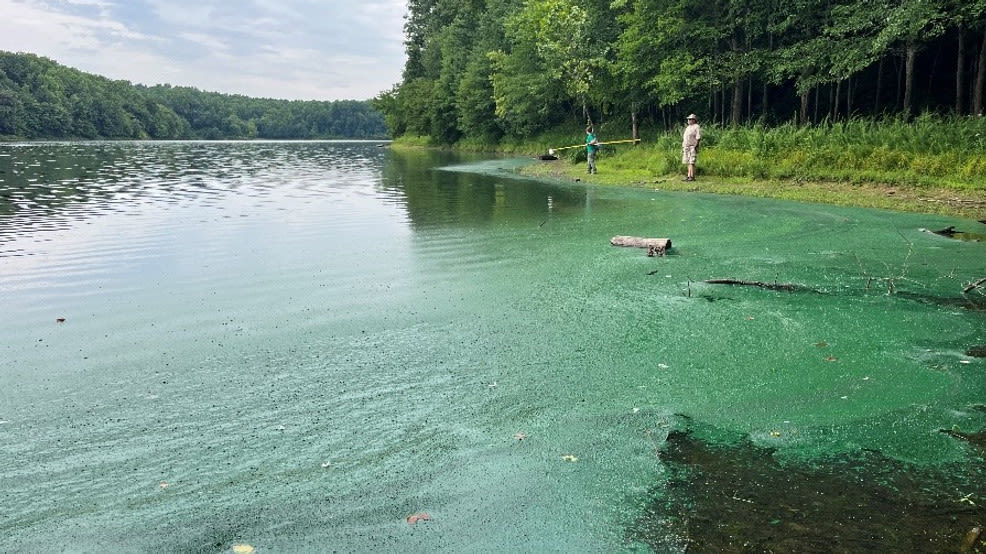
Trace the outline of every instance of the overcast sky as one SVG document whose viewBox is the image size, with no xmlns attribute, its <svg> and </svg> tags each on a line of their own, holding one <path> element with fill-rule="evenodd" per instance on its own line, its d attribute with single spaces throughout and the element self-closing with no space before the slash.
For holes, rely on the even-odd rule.
<svg viewBox="0 0 986 554">
<path fill-rule="evenodd" d="M 261 97 L 310 100 L 369 99 L 400 81 L 404 61 L 403 24 L 407 0 L 0 0 L 0 50 L 37 54 L 85 72 L 135 83 L 192 86 L 202 90 Z"/>
</svg>

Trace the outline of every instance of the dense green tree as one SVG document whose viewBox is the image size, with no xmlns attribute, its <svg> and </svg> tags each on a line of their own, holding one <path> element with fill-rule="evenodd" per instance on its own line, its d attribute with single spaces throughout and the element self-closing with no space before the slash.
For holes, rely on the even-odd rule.
<svg viewBox="0 0 986 554">
<path fill-rule="evenodd" d="M 0 52 L 0 135 L 28 138 L 199 139 L 241 139 L 264 138 L 293 139 L 331 138 L 380 138 L 388 135 L 383 116 L 369 101 L 346 100 L 331 102 L 273 100 L 200 91 L 193 88 L 164 85 L 147 87 L 87 74 L 34 55 Z"/>
<path fill-rule="evenodd" d="M 981 113 L 986 82 L 986 0 L 509 0 L 505 11 L 478 1 L 464 2 L 451 11 L 446 0 L 410 0 L 407 33 L 408 58 L 403 81 L 379 98 L 392 133 L 427 134 L 440 143 L 464 138 L 529 137 L 572 122 L 565 114 L 627 113 L 634 122 L 638 113 L 647 114 L 650 124 L 668 124 L 654 117 L 670 112 L 677 126 L 683 111 L 705 112 L 705 120 L 736 124 L 759 118 L 767 122 L 837 120 L 867 114 L 907 115 L 924 111 Z M 450 132 L 453 113 L 457 115 L 457 132 Z"/>
</svg>

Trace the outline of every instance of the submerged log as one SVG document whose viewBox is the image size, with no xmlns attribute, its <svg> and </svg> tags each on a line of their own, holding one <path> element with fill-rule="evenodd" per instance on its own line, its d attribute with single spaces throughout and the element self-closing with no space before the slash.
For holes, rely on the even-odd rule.
<svg viewBox="0 0 986 554">
<path fill-rule="evenodd" d="M 775 282 L 771 283 L 758 281 L 750 281 L 734 279 L 708 279 L 704 283 L 713 284 L 721 284 L 759 287 L 769 290 L 796 291 L 807 292 L 820 292 L 816 290 L 802 285 L 788 283 L 781 283 Z"/>
<path fill-rule="evenodd" d="M 662 256 L 672 247 L 671 240 L 667 238 L 648 238 L 628 236 L 614 236 L 609 243 L 614 246 L 629 247 L 648 248 L 648 256 Z"/>
</svg>

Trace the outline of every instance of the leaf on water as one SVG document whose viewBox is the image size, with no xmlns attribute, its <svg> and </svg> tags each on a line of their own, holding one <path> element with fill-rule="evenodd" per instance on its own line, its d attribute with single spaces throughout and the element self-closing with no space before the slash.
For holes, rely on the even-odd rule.
<svg viewBox="0 0 986 554">
<path fill-rule="evenodd" d="M 839 359 L 833 356 L 826 356 L 828 357 L 824 358 L 824 361 L 829 362 L 834 362 L 838 360 Z"/>
<path fill-rule="evenodd" d="M 816 343 L 815 342 L 815 346 L 821 348 L 827 347 L 828 345 L 829 344 L 823 341 L 821 341 Z"/>
</svg>

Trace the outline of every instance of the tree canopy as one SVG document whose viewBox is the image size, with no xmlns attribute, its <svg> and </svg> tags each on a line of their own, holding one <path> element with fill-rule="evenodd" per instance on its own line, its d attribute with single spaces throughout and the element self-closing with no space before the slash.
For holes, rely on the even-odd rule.
<svg viewBox="0 0 986 554">
<path fill-rule="evenodd" d="M 195 88 L 164 85 L 150 87 L 88 74 L 32 54 L 0 52 L 0 136 L 28 138 L 140 139 L 299 139 L 381 138 L 388 136 L 383 116 L 368 100 L 312 101 L 295 101 L 257 98 L 201 91 Z"/>
<path fill-rule="evenodd" d="M 636 122 L 638 114 L 656 125 L 678 124 L 684 112 L 702 113 L 703 120 L 725 124 L 835 121 L 853 117 L 909 117 L 918 113 L 982 114 L 986 76 L 986 0 L 567 0 L 409 0 L 405 27 L 407 59 L 402 81 L 375 99 L 393 135 L 426 135 L 436 142 L 451 143 L 461 139 L 528 138 L 562 125 L 616 119 Z"/>
</svg>

